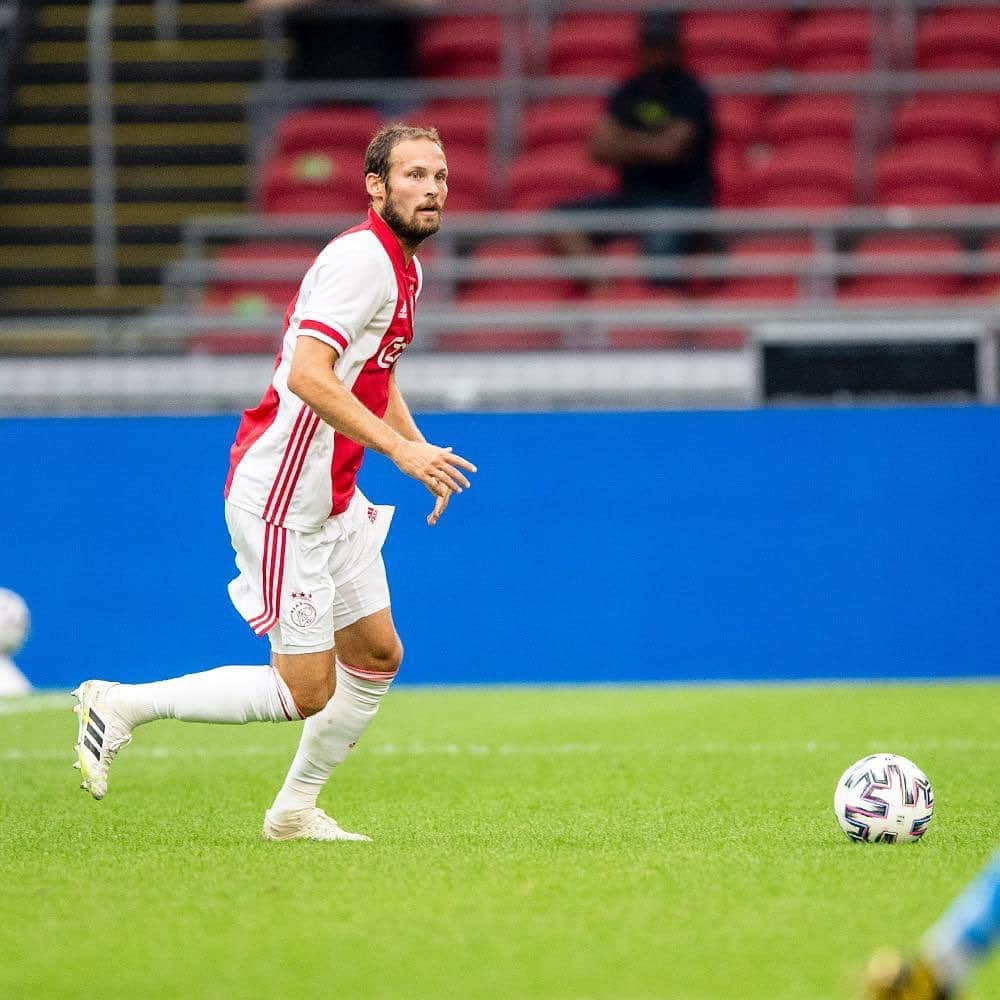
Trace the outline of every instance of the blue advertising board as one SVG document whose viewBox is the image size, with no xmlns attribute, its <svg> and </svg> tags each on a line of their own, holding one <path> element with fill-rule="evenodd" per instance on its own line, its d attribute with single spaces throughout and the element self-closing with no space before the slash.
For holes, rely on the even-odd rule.
<svg viewBox="0 0 1000 1000">
<path fill-rule="evenodd" d="M 1000 409 L 972 408 L 773 410 L 734 412 L 427 415 L 419 422 L 430 440 L 455 447 L 481 469 L 472 488 L 454 499 L 438 527 L 425 526 L 431 497 L 379 456 L 368 456 L 359 481 L 370 499 L 398 507 L 385 550 L 395 617 L 407 651 L 399 680 L 424 683 L 853 679 L 996 676 L 1000 670 L 995 649 L 1000 551 Z M 221 495 L 236 417 L 151 418 L 0 419 L 0 584 L 24 595 L 33 615 L 33 632 L 17 663 L 37 687 L 68 687 L 91 675 L 138 682 L 228 664 L 266 662 L 268 643 L 254 637 L 229 603 L 226 584 L 234 572 Z"/>
</svg>

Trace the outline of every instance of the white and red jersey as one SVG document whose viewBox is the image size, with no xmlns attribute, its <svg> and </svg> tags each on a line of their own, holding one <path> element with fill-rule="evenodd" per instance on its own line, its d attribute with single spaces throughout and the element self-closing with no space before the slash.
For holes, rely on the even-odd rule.
<svg viewBox="0 0 1000 1000">
<path fill-rule="evenodd" d="M 421 270 L 415 258 L 408 265 L 398 241 L 382 218 L 371 209 L 366 222 L 341 234 L 323 249 L 306 273 L 286 315 L 284 336 L 271 383 L 258 406 L 244 413 L 233 447 L 224 495 L 233 506 L 258 514 L 265 522 L 300 531 L 316 531 L 329 517 L 344 513 L 355 490 L 355 482 L 365 448 L 337 432 L 288 389 L 287 381 L 296 340 L 303 335 L 318 339 L 337 350 L 334 373 L 371 412 L 381 418 L 387 409 L 391 373 L 398 358 L 412 340 L 414 304 L 420 290 Z"/>
</svg>

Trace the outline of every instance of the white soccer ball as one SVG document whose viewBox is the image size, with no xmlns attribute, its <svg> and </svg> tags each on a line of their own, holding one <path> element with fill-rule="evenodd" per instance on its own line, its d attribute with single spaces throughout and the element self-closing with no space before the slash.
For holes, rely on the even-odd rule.
<svg viewBox="0 0 1000 1000">
<path fill-rule="evenodd" d="M 861 759 L 846 770 L 837 785 L 834 798 L 834 809 L 839 824 L 850 839 L 862 842 L 898 843 L 916 841 L 923 836 L 932 818 L 934 802 L 931 784 L 919 767 L 905 757 L 889 753 L 878 753 Z"/>
<path fill-rule="evenodd" d="M 27 606 L 22 598 L 12 591 L 0 587 L 0 656 L 12 656 L 21 649 L 27 636 L 30 624 L 30 618 Z"/>
</svg>

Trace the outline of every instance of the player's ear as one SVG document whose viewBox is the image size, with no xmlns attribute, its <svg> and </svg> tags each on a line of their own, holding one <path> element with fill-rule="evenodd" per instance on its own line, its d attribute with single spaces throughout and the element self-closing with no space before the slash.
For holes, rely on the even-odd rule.
<svg viewBox="0 0 1000 1000">
<path fill-rule="evenodd" d="M 379 175 L 374 173 L 368 173 L 365 177 L 366 188 L 369 196 L 373 201 L 380 201 L 384 199 L 385 195 L 385 183 Z"/>
</svg>

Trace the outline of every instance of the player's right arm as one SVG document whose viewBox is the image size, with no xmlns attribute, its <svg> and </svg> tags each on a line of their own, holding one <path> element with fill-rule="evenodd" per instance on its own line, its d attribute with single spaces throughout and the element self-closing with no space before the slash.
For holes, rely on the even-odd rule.
<svg viewBox="0 0 1000 1000">
<path fill-rule="evenodd" d="M 343 384 L 333 370 L 338 352 L 324 341 L 302 335 L 296 341 L 287 382 L 289 389 L 335 430 L 365 447 L 375 450 L 389 458 L 402 472 L 423 483 L 434 496 L 447 496 L 471 485 L 463 471 L 476 472 L 472 463 L 448 449 L 418 440 L 408 440 L 369 410 Z"/>
</svg>

